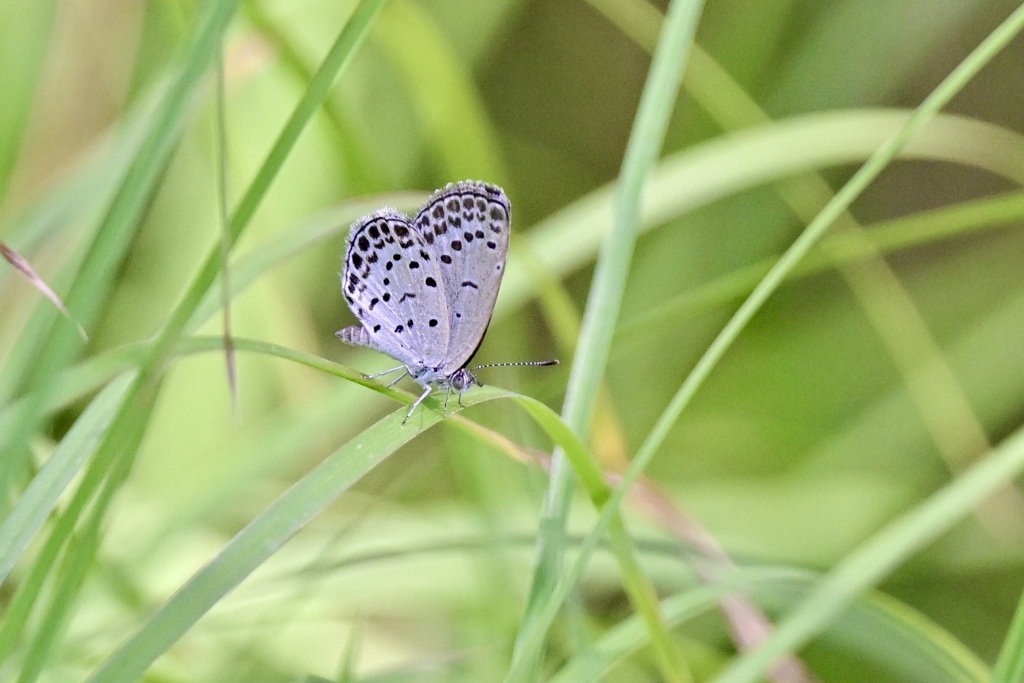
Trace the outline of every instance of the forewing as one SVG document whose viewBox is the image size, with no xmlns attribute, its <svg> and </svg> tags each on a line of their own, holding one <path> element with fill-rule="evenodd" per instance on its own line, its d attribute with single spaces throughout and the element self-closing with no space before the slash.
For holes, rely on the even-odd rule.
<svg viewBox="0 0 1024 683">
<path fill-rule="evenodd" d="M 449 317 L 439 264 L 432 249 L 404 215 L 392 209 L 384 209 L 355 222 L 350 231 L 342 280 L 343 295 L 369 337 L 369 343 L 360 343 L 383 351 L 407 365 L 435 368 L 442 363 L 449 344 Z"/>
<path fill-rule="evenodd" d="M 510 204 L 501 188 L 482 182 L 466 181 L 449 185 L 435 193 L 413 221 L 425 240 L 437 255 L 449 316 L 450 333 L 441 373 L 450 374 L 465 366 L 476 352 L 490 321 L 504 271 L 511 223 Z"/>
</svg>

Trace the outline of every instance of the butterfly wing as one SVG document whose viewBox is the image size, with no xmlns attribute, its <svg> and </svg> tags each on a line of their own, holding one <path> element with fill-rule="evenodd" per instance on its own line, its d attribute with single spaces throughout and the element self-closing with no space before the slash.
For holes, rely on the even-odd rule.
<svg viewBox="0 0 1024 683">
<path fill-rule="evenodd" d="M 437 257 L 449 314 L 449 335 L 440 374 L 450 375 L 467 364 L 478 348 L 489 324 L 505 267 L 511 223 L 510 202 L 501 188 L 483 182 L 465 181 L 449 185 L 435 193 L 414 220 L 414 224 Z"/>
<path fill-rule="evenodd" d="M 365 332 L 360 333 L 358 328 L 347 328 L 338 333 L 343 342 L 378 349 L 412 368 L 435 367 L 443 363 L 450 341 L 449 315 L 439 262 L 433 250 L 404 215 L 392 209 L 383 209 L 354 223 L 350 231 L 342 279 L 343 295 Z"/>
</svg>

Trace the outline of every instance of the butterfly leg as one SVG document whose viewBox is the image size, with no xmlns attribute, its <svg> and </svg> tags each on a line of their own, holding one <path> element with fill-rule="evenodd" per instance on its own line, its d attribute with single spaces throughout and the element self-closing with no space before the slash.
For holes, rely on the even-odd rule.
<svg viewBox="0 0 1024 683">
<path fill-rule="evenodd" d="M 452 389 L 450 383 L 447 387 L 445 400 L 444 407 L 444 416 L 447 417 L 448 411 L 448 405 Z M 460 404 L 461 406 L 461 401 Z"/>
<path fill-rule="evenodd" d="M 406 369 L 404 365 L 402 366 L 398 366 L 381 372 L 363 376 L 367 379 L 371 379 L 383 376 L 397 371 Z M 407 369 L 405 374 L 404 372 L 403 375 L 399 376 L 399 380 L 407 374 Z"/>
<path fill-rule="evenodd" d="M 401 424 L 405 425 L 409 419 L 416 408 L 432 391 L 432 387 L 426 386 L 424 391 L 416 400 L 411 406 Z"/>
<path fill-rule="evenodd" d="M 408 372 L 404 372 L 404 373 L 400 375 L 394 380 L 388 383 L 387 387 L 389 387 L 389 388 L 394 386 L 401 380 L 409 374 Z"/>
</svg>

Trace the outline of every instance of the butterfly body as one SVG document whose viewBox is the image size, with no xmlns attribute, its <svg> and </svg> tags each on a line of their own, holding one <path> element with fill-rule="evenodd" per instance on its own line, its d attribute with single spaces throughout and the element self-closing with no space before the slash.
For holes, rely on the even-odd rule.
<svg viewBox="0 0 1024 683">
<path fill-rule="evenodd" d="M 510 204 L 504 192 L 496 186 L 476 181 L 463 181 L 438 190 L 413 218 L 388 207 L 357 220 L 350 231 L 342 276 L 342 293 L 360 324 L 336 333 L 344 343 L 375 349 L 400 361 L 409 375 L 425 389 L 413 405 L 405 419 L 433 389 L 462 392 L 479 383 L 467 366 L 479 347 L 491 318 L 505 266 L 511 222 Z"/>
</svg>

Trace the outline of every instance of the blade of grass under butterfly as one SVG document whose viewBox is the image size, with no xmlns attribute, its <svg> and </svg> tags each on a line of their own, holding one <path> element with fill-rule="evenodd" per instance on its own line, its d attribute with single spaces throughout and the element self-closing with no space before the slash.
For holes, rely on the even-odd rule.
<svg viewBox="0 0 1024 683">
<path fill-rule="evenodd" d="M 104 661 L 89 679 L 93 683 L 109 683 L 135 680 L 213 606 L 316 515 L 397 449 L 442 419 L 442 398 L 432 397 L 403 425 L 406 410 L 403 406 L 365 430 L 336 451 L 300 480 L 248 525 L 206 566 L 181 587 L 142 627 L 140 631 Z M 491 387 L 482 387 L 464 396 L 465 407 L 498 398 L 514 398 L 520 405 L 529 405 L 531 414 L 545 411 L 549 414 L 541 426 L 562 423 L 554 413 L 532 399 Z M 549 434 L 573 452 L 584 448 L 565 427 Z M 330 363 L 310 356 L 306 362 L 314 364 Z M 265 351 L 277 353 L 275 346 L 263 344 Z M 462 406 L 452 405 L 449 412 L 457 413 Z M 306 356 L 297 352 L 288 352 L 297 357 Z"/>
</svg>

